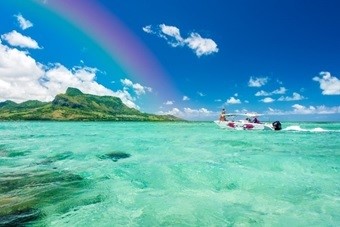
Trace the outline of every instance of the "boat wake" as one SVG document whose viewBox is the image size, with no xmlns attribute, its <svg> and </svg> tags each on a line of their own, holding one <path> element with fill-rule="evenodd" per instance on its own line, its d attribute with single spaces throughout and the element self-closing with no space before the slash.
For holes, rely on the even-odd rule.
<svg viewBox="0 0 340 227">
<path fill-rule="evenodd" d="M 294 126 L 289 126 L 281 130 L 284 131 L 292 131 L 309 132 L 340 132 L 340 130 L 327 130 L 319 127 L 311 129 L 304 129 L 302 128 L 298 125 L 292 125 Z"/>
</svg>

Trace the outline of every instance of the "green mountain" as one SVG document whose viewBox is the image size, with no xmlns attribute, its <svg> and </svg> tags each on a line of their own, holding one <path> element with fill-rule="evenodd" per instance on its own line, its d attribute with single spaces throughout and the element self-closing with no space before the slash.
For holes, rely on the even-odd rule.
<svg viewBox="0 0 340 227">
<path fill-rule="evenodd" d="M 28 101 L 18 104 L 11 101 L 7 101 L 0 103 L 0 120 L 39 120 L 82 121 L 181 121 L 183 120 L 171 115 L 159 115 L 143 113 L 133 108 L 130 108 L 123 104 L 120 98 L 109 96 L 99 96 L 81 93 L 81 91 L 75 88 L 68 88 L 65 94 L 58 94 L 52 102 Z"/>
</svg>

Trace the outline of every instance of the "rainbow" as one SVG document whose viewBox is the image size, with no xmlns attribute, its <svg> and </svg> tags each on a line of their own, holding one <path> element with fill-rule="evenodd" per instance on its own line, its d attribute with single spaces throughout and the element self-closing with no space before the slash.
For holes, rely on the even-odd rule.
<svg viewBox="0 0 340 227">
<path fill-rule="evenodd" d="M 148 48 L 114 15 L 99 3 L 94 0 L 51 0 L 45 1 L 38 0 L 35 2 L 52 11 L 85 34 L 105 52 L 109 55 L 113 62 L 121 66 L 127 74 L 127 77 L 132 78 L 143 85 L 151 87 L 155 92 L 159 99 L 169 99 L 175 97 L 175 90 L 170 78 L 157 60 Z M 160 94 L 159 89 L 163 89 Z"/>
</svg>

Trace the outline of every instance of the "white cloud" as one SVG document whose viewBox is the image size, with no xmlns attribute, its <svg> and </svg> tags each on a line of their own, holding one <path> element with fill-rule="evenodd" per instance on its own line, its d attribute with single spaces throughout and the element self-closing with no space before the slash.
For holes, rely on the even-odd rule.
<svg viewBox="0 0 340 227">
<path fill-rule="evenodd" d="M 244 108 L 240 110 L 238 109 L 233 112 L 237 113 L 249 113 L 251 112 Z"/>
<path fill-rule="evenodd" d="M 331 114 L 340 113 L 340 106 L 334 107 L 327 107 L 323 105 L 314 107 L 315 106 L 310 106 L 308 107 L 297 104 L 295 104 L 291 107 L 293 107 L 293 112 L 291 113 L 298 114 Z"/>
<path fill-rule="evenodd" d="M 255 93 L 255 96 L 269 96 L 272 94 L 265 91 L 261 90 L 262 91 L 257 91 L 259 92 Z"/>
<path fill-rule="evenodd" d="M 255 95 L 256 96 L 269 96 L 277 94 L 285 94 L 287 90 L 286 88 L 282 87 L 279 88 L 271 92 L 267 92 L 262 90 L 257 92 Z"/>
<path fill-rule="evenodd" d="M 178 28 L 174 26 L 168 26 L 164 24 L 160 24 L 162 25 L 159 25 L 161 32 L 160 34 L 159 32 L 159 36 L 167 40 L 168 40 L 168 42 L 171 46 L 175 47 L 184 45 L 183 40 L 183 39 L 180 34 L 180 32 Z M 171 38 L 173 39 L 168 39 Z"/>
<path fill-rule="evenodd" d="M 203 55 L 208 55 L 219 52 L 218 51 L 217 44 L 211 39 L 206 38 L 202 38 L 198 33 L 191 33 L 190 37 L 186 38 L 184 42 L 188 45 L 188 47 L 192 49 L 196 54 L 199 57 Z"/>
<path fill-rule="evenodd" d="M 44 73 L 42 66 L 38 63 L 25 52 L 14 48 L 9 48 L 8 46 L 4 45 L 0 42 L 0 79 L 12 82 L 19 81 L 17 82 L 25 81 L 29 81 L 32 79 L 37 79 L 41 77 Z M 27 75 L 31 74 L 32 76 L 28 78 Z"/>
<path fill-rule="evenodd" d="M 21 14 L 16 15 L 14 16 L 16 17 L 21 29 L 25 30 L 33 26 L 32 22 L 31 22 L 23 17 Z"/>
<path fill-rule="evenodd" d="M 177 27 L 173 26 L 168 26 L 164 24 L 162 24 L 158 26 L 160 27 L 162 32 L 167 35 L 173 37 L 174 37 L 179 40 L 182 40 L 179 29 Z"/>
<path fill-rule="evenodd" d="M 152 88 L 144 86 L 140 85 L 142 84 L 137 83 L 133 83 L 131 80 L 127 79 L 121 79 L 121 83 L 124 85 L 126 90 L 130 87 L 130 89 L 131 87 L 138 96 L 146 93 L 147 92 L 152 92 Z"/>
<path fill-rule="evenodd" d="M 173 108 L 172 110 L 168 111 L 159 111 L 158 114 L 167 115 L 171 115 L 179 117 L 183 117 L 183 112 L 181 111 L 177 108 Z"/>
<path fill-rule="evenodd" d="M 314 114 L 339 114 L 340 112 L 340 106 L 328 107 L 324 105 L 316 106 L 304 106 L 299 104 L 296 104 L 292 105 L 292 107 L 294 109 L 286 111 L 277 109 L 268 108 L 269 111 L 265 112 L 265 114 L 272 115 L 282 115 L 301 114 L 305 115 Z"/>
<path fill-rule="evenodd" d="M 320 84 L 320 89 L 322 89 L 322 94 L 325 95 L 340 95 L 340 81 L 337 77 L 333 76 L 328 72 L 320 72 L 320 77 L 314 77 L 313 80 L 319 82 Z"/>
<path fill-rule="evenodd" d="M 265 111 L 264 114 L 271 115 L 281 115 L 285 114 L 285 112 L 281 110 L 277 109 L 275 109 L 268 107 L 268 111 Z"/>
<path fill-rule="evenodd" d="M 144 32 L 151 34 L 155 33 L 152 31 L 152 29 L 151 25 L 148 25 L 142 28 Z"/>
<path fill-rule="evenodd" d="M 149 87 L 147 87 L 140 85 L 142 84 L 136 83 L 133 86 L 133 88 L 136 94 L 139 95 L 145 94 L 146 92 L 150 92 L 153 90 Z"/>
<path fill-rule="evenodd" d="M 185 101 L 189 101 L 191 99 L 187 96 L 183 96 L 182 100 Z"/>
<path fill-rule="evenodd" d="M 188 108 L 184 108 L 184 112 L 191 114 L 208 114 L 212 112 L 210 110 L 209 112 L 206 108 L 194 109 Z"/>
<path fill-rule="evenodd" d="M 108 95 L 121 98 L 122 102 L 128 106 L 133 108 L 140 109 L 134 102 L 134 98 L 125 90 L 115 92 L 96 82 L 96 75 L 97 69 L 88 67 L 75 67 L 72 69 L 68 69 L 64 66 L 60 64 L 52 64 L 48 66 L 39 63 L 25 52 L 17 49 L 9 47 L 0 43 L 0 101 L 11 100 L 19 103 L 29 100 L 52 101 L 57 94 L 64 93 L 68 87 L 75 87 L 81 90 L 82 92 L 97 95 Z"/>
<path fill-rule="evenodd" d="M 40 49 L 40 48 L 37 42 L 31 38 L 27 36 L 21 35 L 23 34 L 16 32 L 18 31 L 12 30 L 14 31 L 1 35 L 1 37 L 2 39 L 8 42 L 11 46 L 25 48 Z"/>
<path fill-rule="evenodd" d="M 285 87 L 280 87 L 280 88 L 275 90 L 272 92 L 270 93 L 275 94 L 285 94 L 287 90 Z"/>
<path fill-rule="evenodd" d="M 268 77 L 255 78 L 251 77 L 250 78 L 248 84 L 249 87 L 260 87 L 266 84 L 268 80 Z"/>
<path fill-rule="evenodd" d="M 206 96 L 205 95 L 205 94 L 201 92 L 197 92 L 198 95 L 202 97 Z"/>
<path fill-rule="evenodd" d="M 208 117 L 217 117 L 219 113 L 214 112 L 209 110 L 205 108 L 195 109 L 190 108 L 186 107 L 188 108 L 184 108 L 181 110 L 178 108 L 174 108 L 168 111 L 159 111 L 158 114 L 167 115 L 167 114 L 172 115 L 185 119 L 205 119 Z"/>
<path fill-rule="evenodd" d="M 298 93 L 294 92 L 292 96 L 293 97 L 285 96 L 287 97 L 282 96 L 277 100 L 279 101 L 296 101 L 305 99 L 306 98 Z"/>
<path fill-rule="evenodd" d="M 169 100 L 164 103 L 166 105 L 173 105 L 174 103 L 174 101 Z"/>
<path fill-rule="evenodd" d="M 203 38 L 200 34 L 196 33 L 190 33 L 189 37 L 185 38 L 181 36 L 179 28 L 172 26 L 163 24 L 159 25 L 159 29 L 153 30 L 151 25 L 143 27 L 143 31 L 150 34 L 154 34 L 166 40 L 167 40 L 168 44 L 174 47 L 182 46 L 186 46 L 193 50 L 198 57 L 205 55 L 209 55 L 215 53 L 219 51 L 216 44 L 214 40 L 207 38 Z"/>
<path fill-rule="evenodd" d="M 121 79 L 121 83 L 125 86 L 130 87 L 134 86 L 133 85 L 132 81 L 128 79 Z"/>
<path fill-rule="evenodd" d="M 299 104 L 294 104 L 292 107 L 296 110 L 306 109 L 305 108 L 305 107 Z"/>
<path fill-rule="evenodd" d="M 271 103 L 275 101 L 274 99 L 270 97 L 266 97 L 266 98 L 259 100 L 262 102 L 267 103 Z"/>
<path fill-rule="evenodd" d="M 236 99 L 235 97 L 233 97 L 229 98 L 226 102 L 228 104 L 240 104 L 241 103 L 240 99 Z"/>
</svg>

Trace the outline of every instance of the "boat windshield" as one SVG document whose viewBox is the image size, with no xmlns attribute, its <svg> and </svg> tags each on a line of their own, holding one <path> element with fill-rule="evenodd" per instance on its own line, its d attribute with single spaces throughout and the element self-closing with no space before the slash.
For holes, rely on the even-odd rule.
<svg viewBox="0 0 340 227">
<path fill-rule="evenodd" d="M 250 114 L 228 114 L 226 115 L 227 119 L 227 120 L 234 121 L 238 121 L 243 120 L 250 123 L 260 123 L 259 117 L 258 115 Z"/>
</svg>

